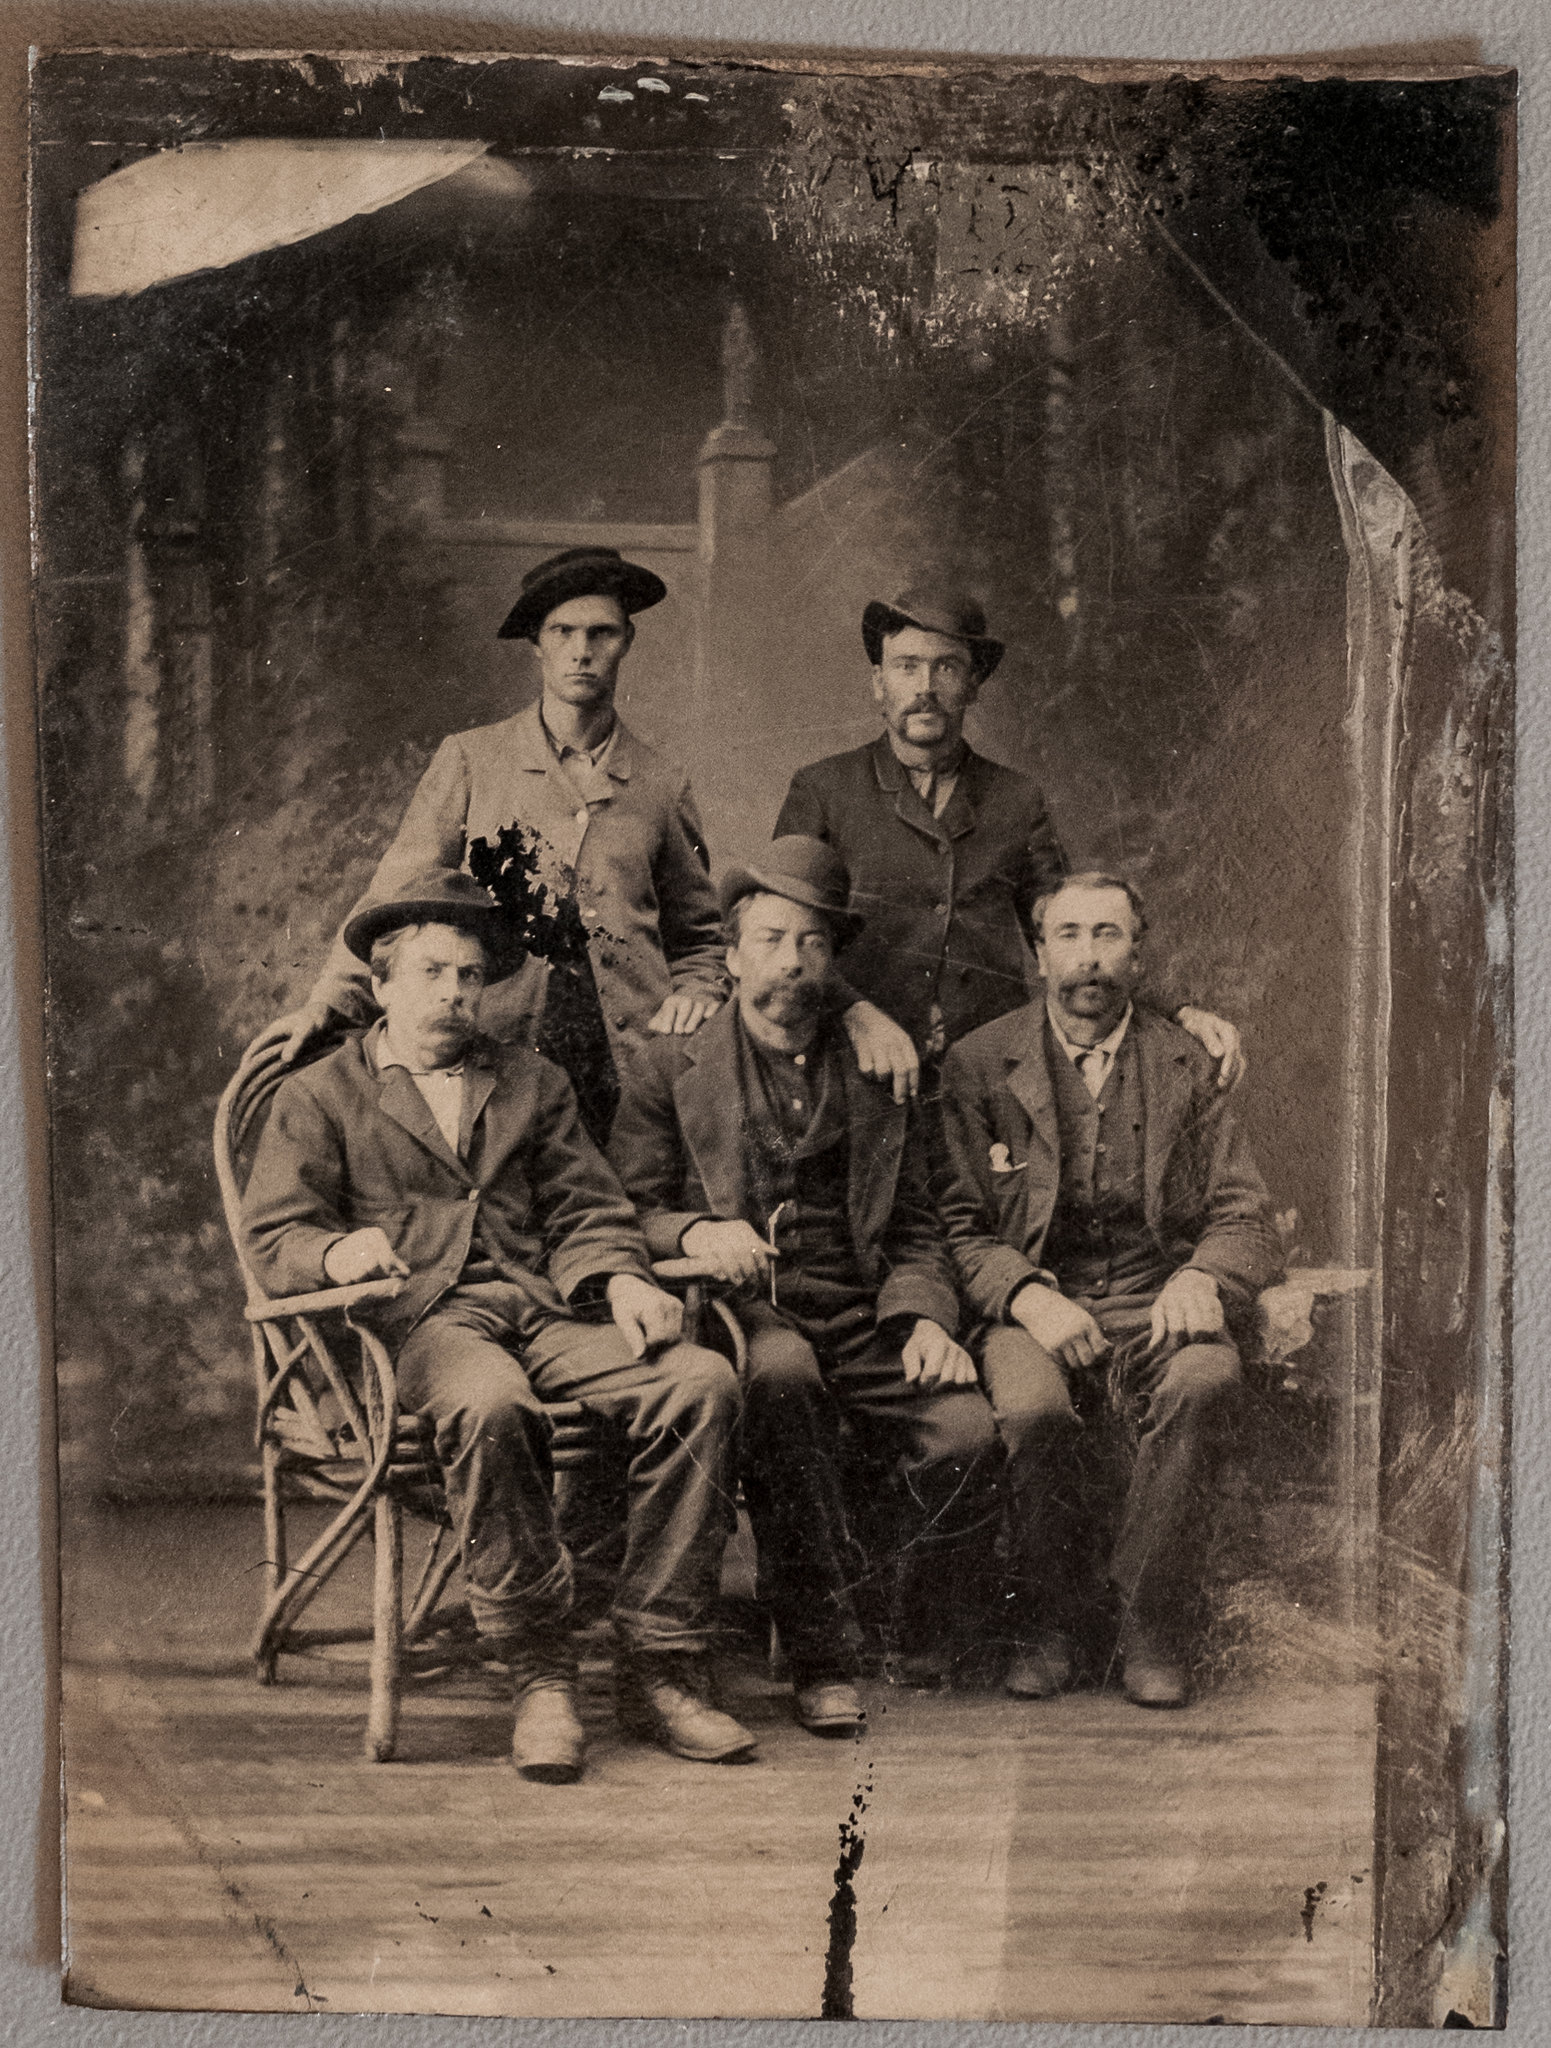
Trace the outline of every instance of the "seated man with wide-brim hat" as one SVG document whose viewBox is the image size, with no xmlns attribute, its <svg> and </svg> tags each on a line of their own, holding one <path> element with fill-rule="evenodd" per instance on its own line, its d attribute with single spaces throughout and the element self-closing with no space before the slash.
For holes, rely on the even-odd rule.
<svg viewBox="0 0 1551 2048">
<path fill-rule="evenodd" d="M 862 1716 L 856 1555 L 837 1432 L 845 1414 L 875 1475 L 893 1480 L 902 1512 L 900 1583 L 891 1619 L 890 1670 L 910 1681 L 941 1682 L 955 1620 L 963 1611 L 977 1534 L 991 1527 L 990 1475 L 998 1457 L 992 1414 L 977 1387 L 974 1363 L 956 1340 L 961 1312 L 946 1239 L 928 1196 L 928 1168 L 914 1110 L 860 1072 L 834 1016 L 832 962 L 862 924 L 849 905 L 846 869 L 833 850 L 810 837 L 787 836 L 725 876 L 721 892 L 736 996 L 695 1037 L 650 1043 L 629 1065 L 610 1149 L 655 1257 L 692 1256 L 732 1286 L 748 1344 L 741 1473 L 758 1549 L 760 1590 L 777 1624 L 793 1676 L 796 1718 L 815 1734 L 853 1733 Z"/>
<path fill-rule="evenodd" d="M 344 941 L 369 974 L 378 1022 L 280 1085 L 245 1193 L 246 1254 L 264 1286 L 277 1298 L 384 1276 L 403 1279 L 397 1298 L 359 1309 L 393 1356 L 403 1405 L 430 1417 L 476 1626 L 516 1677 L 513 1759 L 524 1776 L 561 1783 L 580 1774 L 585 1738 L 576 1710 L 571 1563 L 556 1526 L 545 1401 L 580 1400 L 629 1442 L 631 1479 L 625 1559 L 613 1605 L 618 1705 L 624 1725 L 695 1761 L 729 1761 L 750 1754 L 749 1733 L 711 1703 L 708 1658 L 723 1549 L 730 1532 L 731 1454 L 739 1397 L 731 1369 L 713 1353 L 681 1342 L 682 1305 L 655 1285 L 642 1232 L 616 1176 L 583 1130 L 571 1085 L 552 1063 L 518 1046 L 496 1046 L 479 1031 L 482 995 L 523 965 L 507 916 L 469 875 L 434 869 L 350 917 Z"/>
</svg>

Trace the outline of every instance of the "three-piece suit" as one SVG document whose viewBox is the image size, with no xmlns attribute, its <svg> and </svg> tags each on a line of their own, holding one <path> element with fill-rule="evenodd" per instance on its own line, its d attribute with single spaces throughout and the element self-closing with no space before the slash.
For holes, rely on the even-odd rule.
<svg viewBox="0 0 1551 2048">
<path fill-rule="evenodd" d="M 951 1048 L 944 1062 L 942 1116 L 950 1172 L 941 1208 L 967 1297 L 987 1328 L 980 1368 L 1007 1450 L 1014 1539 L 1015 1627 L 1024 1636 L 1076 1626 L 1094 1589 L 1084 1584 L 1084 1556 L 1091 1531 L 1086 1506 L 1092 1454 L 1119 1445 L 1124 1502 L 1106 1569 L 1127 1615 L 1148 1632 L 1178 1641 L 1190 1621 L 1213 1517 L 1214 1478 L 1243 1384 L 1233 1327 L 1281 1270 L 1264 1186 L 1208 1054 L 1185 1031 L 1151 1011 L 1135 1010 L 1096 1100 L 1058 1043 L 1041 1001 L 986 1026 Z M 1029 1285 L 1053 1286 L 1093 1315 L 1113 1349 L 1094 1366 L 1069 1371 L 1010 1318 L 1015 1299 Z M 1215 1279 L 1230 1327 L 1217 1339 L 1150 1344 L 1151 1307 L 1171 1274 L 1188 1265 Z"/>
<path fill-rule="evenodd" d="M 687 1344 L 635 1361 L 601 1299 L 610 1275 L 650 1276 L 650 1260 L 631 1206 L 611 1169 L 583 1130 L 571 1085 L 551 1063 L 520 1047 L 475 1046 L 465 1057 L 459 1145 L 451 1147 L 407 1068 L 382 1060 L 382 1023 L 281 1083 L 256 1153 L 244 1201 L 246 1255 L 265 1289 L 276 1298 L 330 1286 L 323 1258 L 341 1235 L 375 1224 L 411 1271 L 397 1299 L 358 1309 L 394 1358 L 402 1405 L 430 1415 L 477 1626 L 492 1637 L 519 1637 L 563 1624 L 571 1603 L 571 1565 L 556 1528 L 545 1401 L 578 1400 L 622 1431 L 630 1451 L 627 1549 L 612 1617 L 622 1641 L 634 1651 L 675 1652 L 707 1648 L 723 1550 L 731 1527 L 731 1448 L 738 1402 L 733 1373 L 716 1354 Z"/>
<path fill-rule="evenodd" d="M 998 1455 L 990 1410 L 976 1387 L 919 1388 L 905 1381 L 900 1350 L 920 1318 L 954 1335 L 960 1314 L 951 1261 L 931 1202 L 913 1113 L 859 1073 L 842 1030 L 831 1020 L 802 1056 L 773 1052 L 753 1041 L 733 1000 L 691 1038 L 661 1038 L 637 1050 L 629 1065 L 610 1150 L 655 1257 L 678 1255 L 685 1232 L 698 1221 L 743 1219 L 763 1236 L 779 1208 L 773 1306 L 767 1289 L 745 1286 L 736 1305 L 750 1342 L 743 1429 L 743 1483 L 758 1546 L 761 1591 L 777 1623 L 798 1685 L 856 1675 L 858 1634 L 852 1596 L 858 1565 L 838 1452 L 839 1413 L 846 1412 L 866 1454 L 891 1471 L 903 1495 L 907 1565 L 895 1599 L 899 1648 L 923 1650 L 942 1634 L 970 1539 L 990 1521 L 989 1479 Z"/>
</svg>

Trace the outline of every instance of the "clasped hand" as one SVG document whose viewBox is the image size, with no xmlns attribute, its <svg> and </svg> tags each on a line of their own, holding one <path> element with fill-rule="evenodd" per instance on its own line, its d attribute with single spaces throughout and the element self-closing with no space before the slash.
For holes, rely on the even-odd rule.
<svg viewBox="0 0 1551 2048">
<path fill-rule="evenodd" d="M 631 1274 L 614 1274 L 607 1283 L 607 1296 L 614 1320 L 623 1335 L 633 1358 L 640 1359 L 650 1352 L 673 1345 L 682 1339 L 684 1305 L 674 1296 L 646 1280 Z"/>
<path fill-rule="evenodd" d="M 729 1285 L 763 1281 L 769 1262 L 780 1254 L 746 1222 L 741 1220 L 704 1220 L 691 1225 L 682 1235 L 680 1246 L 683 1255 L 703 1265 L 712 1278 Z"/>
<path fill-rule="evenodd" d="M 935 1387 L 977 1384 L 977 1374 L 971 1355 L 952 1339 L 942 1327 L 930 1319 L 918 1319 L 902 1349 L 903 1374 L 906 1381 L 924 1390 Z"/>
<path fill-rule="evenodd" d="M 377 1225 L 355 1230 L 335 1240 L 324 1253 L 323 1266 L 326 1276 L 337 1285 L 347 1286 L 381 1278 L 401 1278 L 409 1276 L 410 1268 L 395 1252 L 384 1231 Z"/>
</svg>

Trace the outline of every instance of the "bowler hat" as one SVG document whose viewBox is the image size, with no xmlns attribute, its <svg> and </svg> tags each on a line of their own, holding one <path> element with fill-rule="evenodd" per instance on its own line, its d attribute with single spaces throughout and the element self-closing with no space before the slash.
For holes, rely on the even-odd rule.
<svg viewBox="0 0 1551 2048">
<path fill-rule="evenodd" d="M 907 587 L 891 603 L 875 600 L 868 604 L 863 614 L 862 635 L 869 660 L 874 667 L 881 665 L 883 637 L 912 627 L 964 641 L 968 646 L 979 680 L 984 681 L 994 671 L 1005 651 L 1004 643 L 987 634 L 984 610 L 966 591 L 946 583 L 924 582 Z"/>
<path fill-rule="evenodd" d="M 830 920 L 838 950 L 857 936 L 865 921 L 861 914 L 848 907 L 849 875 L 843 860 L 827 843 L 806 835 L 790 835 L 774 839 L 757 864 L 734 865 L 723 877 L 718 893 L 724 919 L 740 899 L 759 892 L 779 895 L 823 913 Z"/>
<path fill-rule="evenodd" d="M 527 956 L 513 933 L 511 919 L 479 882 L 462 870 L 433 869 L 416 876 L 390 897 L 364 905 L 347 921 L 343 935 L 348 951 L 369 964 L 373 941 L 401 928 L 430 924 L 450 925 L 479 937 L 487 957 L 487 981 L 498 981 L 514 973 Z"/>
<path fill-rule="evenodd" d="M 522 578 L 519 598 L 498 631 L 497 638 L 536 638 L 546 616 L 556 607 L 580 596 L 603 595 L 617 598 L 628 615 L 657 605 L 667 594 L 666 585 L 653 572 L 625 560 L 616 549 L 598 546 L 566 550 L 539 564 Z"/>
</svg>

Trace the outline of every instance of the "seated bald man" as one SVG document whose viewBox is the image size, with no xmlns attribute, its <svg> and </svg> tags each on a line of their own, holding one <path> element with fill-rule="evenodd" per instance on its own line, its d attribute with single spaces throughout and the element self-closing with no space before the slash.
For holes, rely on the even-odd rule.
<svg viewBox="0 0 1551 2048">
<path fill-rule="evenodd" d="M 1088 1516 L 1088 1466 L 1119 1437 L 1128 1478 L 1117 1529 L 1099 1565 L 1119 1595 L 1124 1690 L 1140 1706 L 1184 1706 L 1202 1566 L 1213 1528 L 1215 1477 L 1242 1386 L 1233 1323 L 1281 1273 L 1265 1188 L 1206 1051 L 1178 1025 L 1131 1003 L 1142 969 L 1143 910 L 1136 890 L 1116 875 L 1085 871 L 1053 885 L 1031 906 L 1044 998 L 971 1033 L 948 1051 L 943 1070 L 943 1119 L 951 1177 L 942 1208 L 967 1297 L 986 1325 L 980 1371 L 1007 1450 L 1016 1646 L 1006 1684 L 1016 1694 L 1038 1698 L 1061 1691 L 1073 1678 L 1073 1640 L 1093 1591 L 1090 1557 L 1102 1534 Z"/>
<path fill-rule="evenodd" d="M 539 1054 L 482 1040 L 477 1029 L 482 991 L 521 964 L 506 917 L 471 876 L 443 870 L 412 879 L 397 895 L 356 912 L 344 930 L 352 955 L 368 966 L 379 1022 L 279 1087 L 245 1196 L 246 1253 L 276 1298 L 384 1276 L 404 1279 L 398 1298 L 359 1309 L 394 1358 L 402 1403 L 431 1417 L 475 1624 L 516 1678 L 513 1760 L 524 1777 L 560 1784 L 580 1775 L 585 1736 L 576 1710 L 571 1561 L 556 1530 L 545 1401 L 579 1400 L 617 1424 L 630 1446 L 626 1553 L 614 1604 L 616 1698 L 622 1724 L 692 1761 L 734 1761 L 752 1752 L 752 1737 L 712 1703 L 708 1659 L 723 1550 L 730 1533 L 737 1384 L 724 1360 L 680 1341 L 682 1306 L 653 1283 L 647 1247 L 619 1182 L 584 1131 L 570 1083 Z"/>
</svg>

